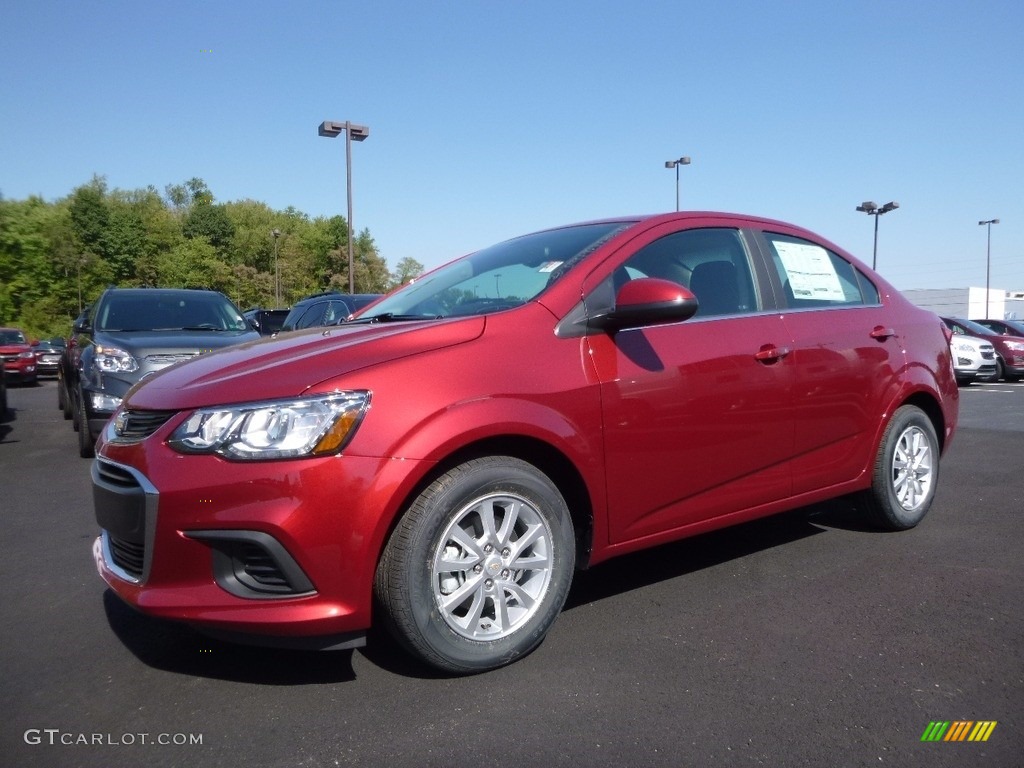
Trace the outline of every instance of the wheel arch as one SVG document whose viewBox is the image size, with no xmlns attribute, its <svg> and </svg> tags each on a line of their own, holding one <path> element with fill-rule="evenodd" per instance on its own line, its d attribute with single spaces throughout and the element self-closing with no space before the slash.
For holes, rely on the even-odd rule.
<svg viewBox="0 0 1024 768">
<path fill-rule="evenodd" d="M 945 452 L 947 442 L 946 431 L 946 420 L 939 402 L 929 393 L 919 391 L 912 394 L 893 408 L 890 415 L 896 411 L 898 407 L 905 405 L 913 405 L 922 410 L 932 423 L 939 443 L 940 453 Z"/>
<path fill-rule="evenodd" d="M 409 490 L 400 501 L 384 535 L 376 560 L 378 566 L 390 538 L 406 510 L 436 479 L 452 469 L 471 460 L 491 456 L 508 456 L 528 463 L 549 477 L 563 497 L 569 510 L 574 530 L 577 568 L 581 569 L 587 566 L 592 548 L 594 521 L 594 504 L 584 478 L 569 457 L 549 443 L 531 436 L 508 434 L 486 437 L 466 444 L 452 451 L 439 460 Z"/>
</svg>

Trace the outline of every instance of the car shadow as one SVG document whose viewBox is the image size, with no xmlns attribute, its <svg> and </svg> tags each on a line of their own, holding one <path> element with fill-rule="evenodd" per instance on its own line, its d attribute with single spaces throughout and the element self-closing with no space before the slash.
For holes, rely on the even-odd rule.
<svg viewBox="0 0 1024 768">
<path fill-rule="evenodd" d="M 688 574 L 836 529 L 863 532 L 875 530 L 861 521 L 863 514 L 851 500 L 837 499 L 623 556 L 576 574 L 565 607 L 565 611 Z M 180 674 L 267 685 L 298 685 L 349 682 L 355 679 L 351 651 L 303 651 L 242 645 L 211 638 L 183 625 L 146 616 L 132 609 L 108 590 L 102 596 L 107 619 L 117 638 L 141 661 L 150 667 Z M 358 650 L 374 665 L 397 676 L 420 679 L 443 679 L 450 676 L 423 665 L 403 650 L 386 631 L 375 627 L 370 633 L 368 645 Z"/>
<path fill-rule="evenodd" d="M 6 413 L 0 413 L 0 443 L 4 443 L 8 442 L 13 443 L 20 442 L 16 440 L 7 441 L 7 437 L 14 429 L 12 422 L 17 421 L 17 410 L 8 404 L 8 408 Z"/>
<path fill-rule="evenodd" d="M 826 532 L 825 528 L 811 522 L 807 513 L 818 508 L 805 508 L 688 538 L 619 557 L 588 570 L 577 573 L 564 609 L 568 610 L 654 584 L 681 577 L 762 551 Z"/>
<path fill-rule="evenodd" d="M 355 679 L 352 663 L 352 651 L 308 651 L 241 645 L 208 637 L 184 625 L 149 617 L 132 609 L 108 589 L 103 593 L 103 605 L 109 625 L 122 644 L 143 663 L 152 668 L 179 674 L 255 684 L 289 686 L 347 682 Z"/>
</svg>

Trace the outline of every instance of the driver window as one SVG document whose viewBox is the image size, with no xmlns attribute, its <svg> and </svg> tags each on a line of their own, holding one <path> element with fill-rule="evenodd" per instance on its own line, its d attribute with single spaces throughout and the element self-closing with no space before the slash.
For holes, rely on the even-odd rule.
<svg viewBox="0 0 1024 768">
<path fill-rule="evenodd" d="M 620 267 L 613 276 L 616 291 L 622 278 L 651 277 L 669 280 L 688 288 L 698 299 L 699 307 L 696 317 L 741 314 L 756 311 L 757 307 L 750 264 L 737 229 L 708 228 L 681 231 L 659 239 L 643 247 Z"/>
</svg>

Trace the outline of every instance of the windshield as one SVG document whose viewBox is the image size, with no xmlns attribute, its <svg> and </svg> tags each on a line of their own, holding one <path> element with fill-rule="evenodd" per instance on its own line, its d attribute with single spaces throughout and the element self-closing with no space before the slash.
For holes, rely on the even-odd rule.
<svg viewBox="0 0 1024 768">
<path fill-rule="evenodd" d="M 997 333 L 991 329 L 983 326 L 975 322 L 958 318 L 954 320 L 955 323 L 963 327 L 969 334 L 979 336 L 990 336 Z"/>
<path fill-rule="evenodd" d="M 21 331 L 13 330 L 2 330 L 0 333 L 0 343 L 5 344 L 27 344 L 26 339 L 24 335 Z"/>
<path fill-rule="evenodd" d="M 621 222 L 582 225 L 532 234 L 501 243 L 462 258 L 414 281 L 375 305 L 368 315 L 357 317 L 355 322 L 362 320 L 479 315 L 516 307 L 532 300 L 558 280 L 587 255 L 629 224 Z"/>
<path fill-rule="evenodd" d="M 112 293 L 97 311 L 96 329 L 106 331 L 204 330 L 211 331 L 243 331 L 251 328 L 234 306 L 222 294 L 197 292 L 168 292 L 148 291 L 144 293 Z"/>
</svg>

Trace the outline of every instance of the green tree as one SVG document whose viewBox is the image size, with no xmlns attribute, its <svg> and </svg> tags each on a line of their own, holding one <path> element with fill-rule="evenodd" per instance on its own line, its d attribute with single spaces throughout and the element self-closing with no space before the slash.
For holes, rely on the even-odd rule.
<svg viewBox="0 0 1024 768">
<path fill-rule="evenodd" d="M 188 239 L 204 238 L 213 246 L 219 255 L 225 255 L 231 246 L 231 241 L 234 234 L 234 227 L 223 206 L 203 203 L 193 206 L 183 222 L 182 229 L 183 235 Z"/>
<path fill-rule="evenodd" d="M 422 274 L 424 270 L 424 265 L 410 257 L 405 257 L 398 262 L 396 269 L 391 275 L 391 287 L 394 288 L 405 284 L 414 278 Z"/>
<path fill-rule="evenodd" d="M 222 291 L 230 296 L 233 291 L 235 279 L 230 267 L 219 258 L 215 248 L 204 238 L 185 239 L 168 253 L 159 257 L 158 263 L 159 275 L 158 285 L 165 287 L 192 288 L 205 288 Z"/>
<path fill-rule="evenodd" d="M 104 242 L 107 232 L 110 213 L 106 201 L 106 183 L 104 177 L 94 176 L 90 182 L 75 189 L 71 195 L 70 216 L 80 251 L 99 256 L 104 253 Z"/>
</svg>

